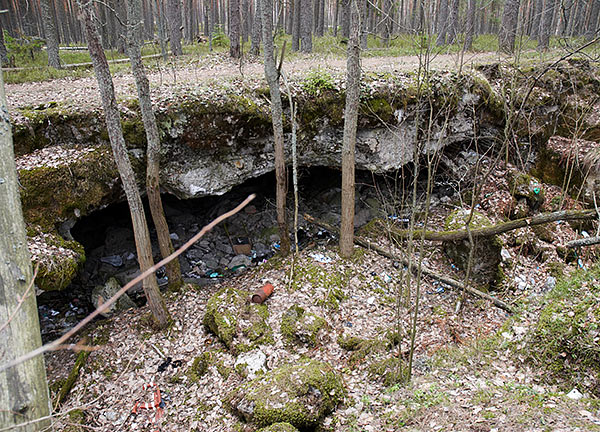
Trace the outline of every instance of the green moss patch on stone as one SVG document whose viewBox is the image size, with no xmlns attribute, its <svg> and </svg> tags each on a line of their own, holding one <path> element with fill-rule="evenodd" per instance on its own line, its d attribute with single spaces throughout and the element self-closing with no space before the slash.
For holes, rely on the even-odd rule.
<svg viewBox="0 0 600 432">
<path fill-rule="evenodd" d="M 121 192 L 118 180 L 119 176 L 109 146 L 100 146 L 71 163 L 66 162 L 56 167 L 49 167 L 41 166 L 31 169 L 22 169 L 18 172 L 21 185 L 21 199 L 25 219 L 27 223 L 40 225 L 45 232 L 51 231 L 56 223 L 74 217 L 76 213 L 84 215 L 114 201 L 120 196 Z"/>
<path fill-rule="evenodd" d="M 234 289 L 226 286 L 218 292 L 208 301 L 207 308 L 203 321 L 204 325 L 212 332 L 230 349 L 234 352 L 248 351 L 259 345 L 273 342 L 272 330 L 267 322 L 268 316 L 268 310 L 266 305 L 258 305 L 249 302 L 249 293 Z"/>
<path fill-rule="evenodd" d="M 317 346 L 319 333 L 327 328 L 327 323 L 323 318 L 314 314 L 306 312 L 303 308 L 293 304 L 282 316 L 281 325 L 281 332 L 285 340 L 289 342 L 299 342 L 312 347 Z"/>
<path fill-rule="evenodd" d="M 546 372 L 544 376 L 548 381 L 560 383 L 567 392 L 575 386 L 581 391 L 587 390 L 600 397 L 600 264 L 588 270 L 580 270 L 559 280 L 553 290 L 546 296 L 544 308 L 541 313 L 537 324 L 531 332 L 524 350 L 527 358 L 535 365 L 544 368 Z"/>
<path fill-rule="evenodd" d="M 256 432 L 297 432 L 299 431 L 295 427 L 288 423 L 275 423 L 265 428 L 261 428 Z"/>
<path fill-rule="evenodd" d="M 288 423 L 301 430 L 314 429 L 325 416 L 332 412 L 335 408 L 345 398 L 345 390 L 343 386 L 341 376 L 326 363 L 310 359 L 303 359 L 296 363 L 283 366 L 236 388 L 226 397 L 225 401 L 232 411 L 247 422 L 263 427 L 282 422 Z"/>
<path fill-rule="evenodd" d="M 28 247 L 30 251 L 33 264 L 37 271 L 35 283 L 41 289 L 46 291 L 61 290 L 67 287 L 76 275 L 79 269 L 85 261 L 85 253 L 82 245 L 75 241 L 66 241 L 61 236 L 56 233 L 43 233 L 38 230 L 37 234 L 28 238 Z"/>
</svg>

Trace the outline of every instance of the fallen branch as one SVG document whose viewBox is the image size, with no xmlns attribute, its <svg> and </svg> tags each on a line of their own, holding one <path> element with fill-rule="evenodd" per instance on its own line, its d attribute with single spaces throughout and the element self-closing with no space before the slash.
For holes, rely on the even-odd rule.
<svg viewBox="0 0 600 432">
<path fill-rule="evenodd" d="M 568 248 L 573 248 L 583 246 L 591 246 L 596 244 L 600 244 L 600 236 L 596 236 L 592 237 L 588 237 L 571 241 L 568 242 L 564 245 Z"/>
<path fill-rule="evenodd" d="M 7 363 L 0 366 L 0 372 L 8 369 L 44 353 L 58 349 L 69 339 L 96 317 L 108 309 L 129 289 L 142 281 L 149 276 L 154 274 L 159 268 L 176 258 L 184 252 L 209 231 L 222 221 L 234 215 L 240 211 L 250 202 L 255 198 L 256 194 L 250 194 L 243 202 L 233 209 L 216 218 L 177 250 L 148 269 L 132 280 L 123 287 L 112 297 L 103 303 L 94 311 L 61 337 Z"/>
<path fill-rule="evenodd" d="M 595 210 L 569 210 L 547 213 L 543 213 L 530 217 L 504 222 L 491 226 L 480 228 L 470 230 L 473 238 L 482 237 L 487 237 L 500 234 L 528 226 L 539 225 L 561 220 L 565 221 L 570 220 L 580 220 L 593 219 L 597 218 L 597 214 Z M 413 238 L 420 238 L 431 241 L 455 241 L 469 238 L 467 230 L 457 230 L 438 232 L 434 231 L 412 230 Z M 408 239 L 411 233 L 411 230 L 401 230 L 397 229 L 392 226 L 384 225 L 383 221 L 376 222 L 387 231 L 389 229 L 393 237 L 397 239 Z"/>
<path fill-rule="evenodd" d="M 426 275 L 440 281 L 447 285 L 466 291 L 476 296 L 490 301 L 496 306 L 510 313 L 514 312 L 511 306 L 495 297 L 474 288 L 465 285 L 458 281 L 440 274 L 422 265 L 421 272 Z M 383 256 L 401 263 L 408 267 L 408 261 L 404 258 L 389 252 L 368 240 L 355 236 L 354 243 L 360 246 L 374 251 Z M 333 233 L 339 234 L 339 229 L 322 221 L 318 220 L 307 214 L 304 214 L 304 219 Z M 412 266 L 412 270 L 416 273 L 419 267 Z"/>
</svg>

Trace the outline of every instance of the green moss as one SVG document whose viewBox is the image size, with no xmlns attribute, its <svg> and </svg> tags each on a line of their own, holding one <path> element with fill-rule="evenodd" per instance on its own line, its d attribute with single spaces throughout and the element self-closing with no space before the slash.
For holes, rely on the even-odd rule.
<svg viewBox="0 0 600 432">
<path fill-rule="evenodd" d="M 360 347 L 366 340 L 355 336 L 344 336 L 340 335 L 337 340 L 338 345 L 343 349 L 350 351 L 354 351 L 360 348 Z"/>
<path fill-rule="evenodd" d="M 204 352 L 199 356 L 194 358 L 193 362 L 187 373 L 188 377 L 192 382 L 196 382 L 203 376 L 207 373 L 209 367 L 214 361 L 212 352 Z"/>
<path fill-rule="evenodd" d="M 296 305 L 293 305 L 283 314 L 280 328 L 283 337 L 289 342 L 300 342 L 313 347 L 317 345 L 319 332 L 327 326 L 326 322 L 323 318 L 311 313 L 307 313 L 304 309 Z"/>
<path fill-rule="evenodd" d="M 408 367 L 402 359 L 395 357 L 391 357 L 371 363 L 369 366 L 368 370 L 371 376 L 380 378 L 385 386 L 388 387 L 397 384 L 403 384 L 407 382 L 408 378 Z"/>
<path fill-rule="evenodd" d="M 546 370 L 545 377 L 550 381 L 560 383 L 566 391 L 576 385 L 581 391 L 585 388 L 596 395 L 600 395 L 600 346 L 597 341 L 600 330 L 600 266 L 597 265 L 588 270 L 580 270 L 558 281 L 555 288 L 547 295 L 544 308 L 541 313 L 537 324 L 531 333 L 524 353 L 530 361 Z"/>
<path fill-rule="evenodd" d="M 76 381 L 79 376 L 81 368 L 84 366 L 87 360 L 90 353 L 89 351 L 81 351 L 78 355 L 74 366 L 59 392 L 57 398 L 57 404 L 62 404 L 67 398 Z"/>
<path fill-rule="evenodd" d="M 261 344 L 273 343 L 272 331 L 267 322 L 268 310 L 266 305 L 251 304 L 247 301 L 249 294 L 226 286 L 218 292 L 208 301 L 207 308 L 203 321 L 204 325 L 211 331 L 229 348 L 235 352 L 248 351 Z"/>
<path fill-rule="evenodd" d="M 319 361 L 308 359 L 304 359 L 297 363 L 281 367 L 238 387 L 226 397 L 225 402 L 232 410 L 259 427 L 263 427 L 282 422 L 286 422 L 300 429 L 314 429 L 322 418 L 333 410 L 345 398 L 345 392 L 340 376 L 328 365 Z M 252 413 L 243 410 L 237 408 L 252 406 Z M 315 399 L 316 390 L 319 397 Z"/>
<path fill-rule="evenodd" d="M 261 428 L 256 432 L 298 432 L 298 431 L 295 427 L 288 423 L 275 423 L 265 428 Z"/>
<path fill-rule="evenodd" d="M 65 427 L 64 432 L 85 432 L 86 428 L 79 425 L 85 425 L 85 412 L 81 409 L 75 409 L 68 411 L 68 418 L 70 424 Z"/>
</svg>

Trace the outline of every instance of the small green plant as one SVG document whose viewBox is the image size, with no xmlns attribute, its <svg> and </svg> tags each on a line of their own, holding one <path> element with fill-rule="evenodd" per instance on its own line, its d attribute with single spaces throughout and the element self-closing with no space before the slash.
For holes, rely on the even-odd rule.
<svg viewBox="0 0 600 432">
<path fill-rule="evenodd" d="M 230 43 L 230 41 L 226 34 L 224 32 L 221 26 L 217 26 L 214 31 L 213 35 L 212 36 L 212 43 L 213 47 L 217 47 L 222 48 L 228 47 Z"/>
<path fill-rule="evenodd" d="M 335 88 L 333 76 L 330 73 L 319 68 L 310 70 L 308 73 L 302 84 L 302 88 L 308 93 L 312 95 L 316 96 L 327 90 L 334 90 Z"/>
</svg>

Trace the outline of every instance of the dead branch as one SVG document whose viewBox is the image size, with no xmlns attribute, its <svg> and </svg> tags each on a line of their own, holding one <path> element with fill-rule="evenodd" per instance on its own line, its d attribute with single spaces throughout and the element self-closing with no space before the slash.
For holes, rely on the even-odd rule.
<svg viewBox="0 0 600 432">
<path fill-rule="evenodd" d="M 233 209 L 216 218 L 177 250 L 148 269 L 132 280 L 123 287 L 112 297 L 103 303 L 94 311 L 61 337 L 9 362 L 0 366 L 0 372 L 8 369 L 37 356 L 47 352 L 59 349 L 64 343 L 95 318 L 103 312 L 107 310 L 129 289 L 142 281 L 149 276 L 154 274 L 156 270 L 179 256 L 219 223 L 241 211 L 245 206 L 255 198 L 256 194 L 250 194 L 243 202 Z"/>
<path fill-rule="evenodd" d="M 600 244 L 600 236 L 596 236 L 592 237 L 588 237 L 567 242 L 565 245 L 568 248 L 582 247 L 596 245 L 596 244 Z"/>
<path fill-rule="evenodd" d="M 568 210 L 548 213 L 543 213 L 530 217 L 504 222 L 491 226 L 469 230 L 473 238 L 482 237 L 487 237 L 500 234 L 528 226 L 544 224 L 556 221 L 595 219 L 598 216 L 595 210 Z M 385 230 L 389 229 L 393 237 L 399 240 L 408 239 L 411 234 L 415 237 L 421 237 L 425 240 L 434 241 L 456 241 L 470 238 L 467 230 L 456 230 L 439 232 L 435 231 L 412 230 L 401 230 L 397 229 L 392 226 L 385 225 L 382 220 L 376 222 Z"/>
<path fill-rule="evenodd" d="M 424 266 L 421 266 L 421 272 L 426 275 L 440 281 L 447 285 L 466 291 L 476 296 L 490 301 L 496 306 L 510 313 L 514 312 L 511 306 L 495 297 L 450 278 L 433 271 Z M 365 239 L 355 236 L 354 243 L 360 246 L 374 251 L 383 256 L 401 263 L 407 267 L 409 261 L 397 255 L 393 254 Z M 318 220 L 307 214 L 304 214 L 304 219 L 329 231 L 337 234 L 340 232 L 337 228 L 322 221 Z M 418 268 L 412 267 L 412 272 L 417 272 Z"/>
</svg>

